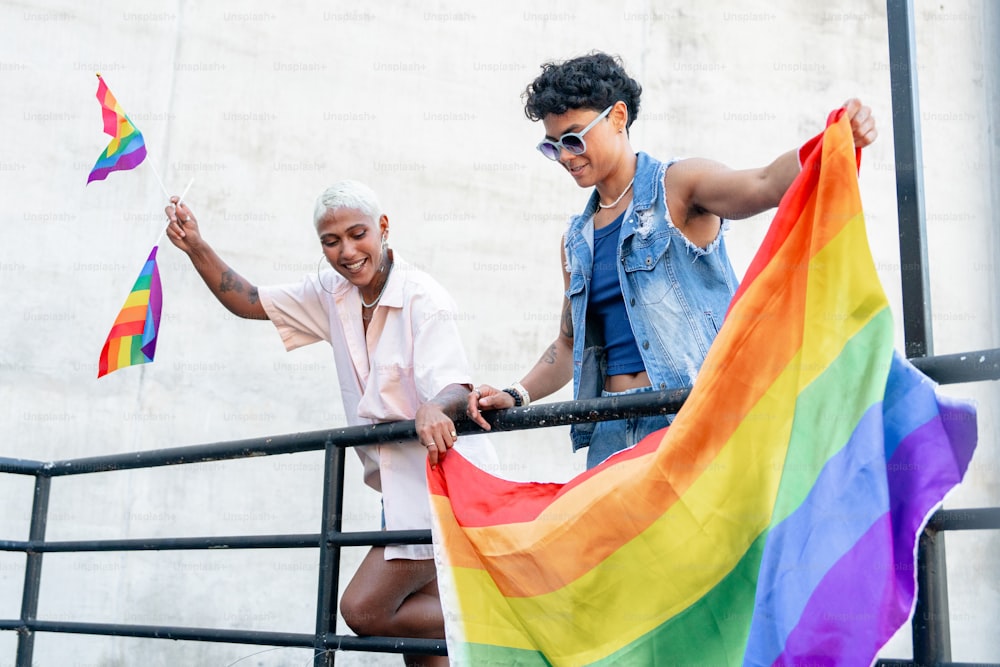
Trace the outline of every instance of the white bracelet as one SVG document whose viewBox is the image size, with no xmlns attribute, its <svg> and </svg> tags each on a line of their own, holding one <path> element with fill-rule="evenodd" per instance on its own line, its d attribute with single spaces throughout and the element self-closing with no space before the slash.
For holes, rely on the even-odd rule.
<svg viewBox="0 0 1000 667">
<path fill-rule="evenodd" d="M 531 399 L 528 391 L 524 387 L 520 382 L 514 382 L 510 384 L 510 388 L 517 392 L 521 398 L 521 407 L 527 407 L 530 403 Z"/>
</svg>

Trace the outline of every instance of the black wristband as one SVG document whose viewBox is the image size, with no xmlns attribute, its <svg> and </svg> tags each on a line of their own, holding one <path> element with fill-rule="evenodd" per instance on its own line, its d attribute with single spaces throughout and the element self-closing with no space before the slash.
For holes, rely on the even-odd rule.
<svg viewBox="0 0 1000 667">
<path fill-rule="evenodd" d="M 513 397 L 515 407 L 520 407 L 522 404 L 522 399 L 519 393 L 515 390 L 511 388 L 506 388 L 501 391 Z"/>
</svg>

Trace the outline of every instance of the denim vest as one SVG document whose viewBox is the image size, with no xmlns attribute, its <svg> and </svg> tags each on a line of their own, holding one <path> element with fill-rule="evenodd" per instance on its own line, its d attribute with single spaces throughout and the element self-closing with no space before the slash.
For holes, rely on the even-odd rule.
<svg viewBox="0 0 1000 667">
<path fill-rule="evenodd" d="M 640 151 L 637 160 L 632 201 L 621 227 L 618 243 L 618 273 L 629 321 L 652 386 L 657 389 L 670 390 L 691 386 L 708 351 L 721 326 L 738 281 L 727 254 L 721 229 L 718 238 L 705 248 L 697 248 L 672 224 L 665 200 L 664 176 L 671 163 L 662 163 Z M 579 399 L 598 397 L 604 381 L 599 341 L 588 339 L 586 323 L 588 298 L 593 268 L 593 217 L 598 209 L 599 196 L 595 189 L 583 214 L 571 218 L 564 240 L 570 283 L 566 295 L 571 305 L 573 326 L 574 398 Z M 574 451 L 589 444 L 595 423 L 572 425 L 571 436 Z"/>
</svg>

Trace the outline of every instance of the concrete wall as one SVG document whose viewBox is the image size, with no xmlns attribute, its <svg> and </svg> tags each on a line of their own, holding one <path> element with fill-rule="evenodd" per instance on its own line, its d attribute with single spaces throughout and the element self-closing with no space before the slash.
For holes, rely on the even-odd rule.
<svg viewBox="0 0 1000 667">
<path fill-rule="evenodd" d="M 320 254 L 309 221 L 314 198 L 329 182 L 346 176 L 365 180 L 379 192 L 391 221 L 392 247 L 435 274 L 460 303 L 460 325 L 478 381 L 501 384 L 520 377 L 555 336 L 561 292 L 557 245 L 567 216 L 581 207 L 587 195 L 533 149 L 543 130 L 523 117 L 520 94 L 543 62 L 601 49 L 620 54 L 645 90 L 632 144 L 659 157 L 704 155 L 737 167 L 758 166 L 820 131 L 827 112 L 855 94 L 875 108 L 882 137 L 865 152 L 861 183 L 873 253 L 898 320 L 900 296 L 885 5 L 879 0 L 846 0 L 833 6 L 791 1 L 749 2 L 500 3 L 404 2 L 364 7 L 355 3 L 184 2 L 139 4 L 115 0 L 87 4 L 55 1 L 0 2 L 0 129 L 0 290 L 5 316 L 0 322 L 0 456 L 52 460 L 327 428 L 344 424 L 330 352 L 320 345 L 286 355 L 270 324 L 236 321 L 213 300 L 182 254 L 165 241 L 159 254 L 165 300 L 156 362 L 96 379 L 98 353 L 121 303 L 165 221 L 154 166 L 173 194 L 195 179 L 188 198 L 199 214 L 204 234 L 232 265 L 258 284 L 294 280 L 315 270 Z M 996 347 L 1000 338 L 997 289 L 997 20 L 992 0 L 919 0 L 917 12 L 926 194 L 936 352 L 945 353 Z M 314 612 L 315 551 L 46 555 L 41 618 L 189 625 L 311 632 Z M 319 530 L 320 453 L 55 480 L 49 539 L 297 532 Z M 1000 612 L 997 536 L 948 534 L 956 661 L 1000 661 L 993 629 Z M 227 665 L 262 648 L 42 634 L 36 644 L 38 665 Z M 85 187 L 87 173 L 106 143 L 94 94 L 98 70 L 147 139 L 148 163 Z M 945 387 L 944 392 L 980 401 L 981 446 L 966 481 L 948 500 L 947 507 L 1000 506 L 996 383 Z M 571 454 L 564 429 L 497 436 L 505 477 L 564 481 L 584 469 L 584 456 Z M 6 475 L 0 482 L 0 538 L 25 539 L 30 508 L 30 480 Z M 349 456 L 347 529 L 378 528 L 378 497 L 361 485 L 355 457 Z M 764 215 L 735 224 L 728 238 L 738 273 L 745 269 L 771 218 Z M 0 553 L 0 618 L 18 616 L 23 556 Z M 259 654 L 242 664 L 304 665 L 310 652 L 284 649 Z M 342 664 L 400 664 L 395 656 L 343 654 Z M 16 636 L 0 632 L 0 665 L 12 665 Z M 909 657 L 907 629 L 883 653 Z M 347 554 L 345 581 L 361 553 Z"/>
</svg>

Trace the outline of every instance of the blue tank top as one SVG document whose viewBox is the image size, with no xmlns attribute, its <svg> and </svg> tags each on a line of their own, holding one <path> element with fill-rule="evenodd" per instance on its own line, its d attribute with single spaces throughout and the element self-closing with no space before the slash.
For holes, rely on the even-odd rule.
<svg viewBox="0 0 1000 667">
<path fill-rule="evenodd" d="M 619 233 L 624 217 L 624 213 L 611 224 L 594 232 L 594 265 L 588 303 L 588 319 L 594 319 L 603 335 L 607 364 L 607 376 L 642 372 L 645 368 L 627 314 L 618 272 L 617 252 Z"/>
</svg>

